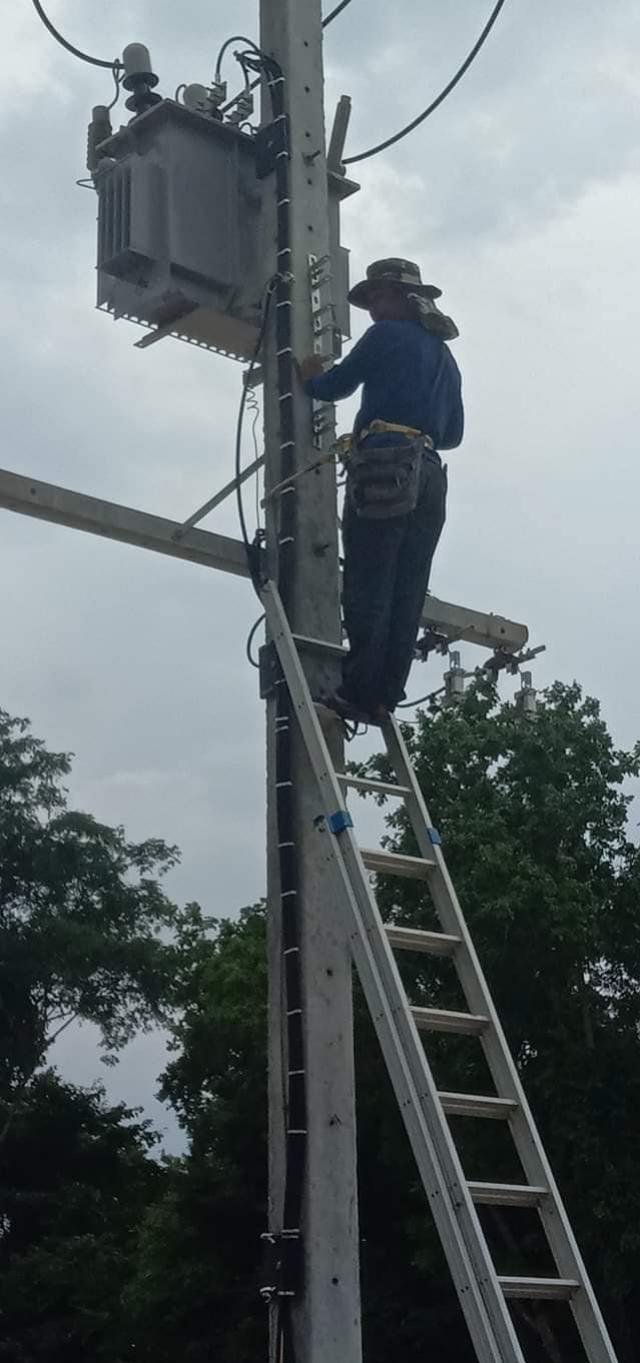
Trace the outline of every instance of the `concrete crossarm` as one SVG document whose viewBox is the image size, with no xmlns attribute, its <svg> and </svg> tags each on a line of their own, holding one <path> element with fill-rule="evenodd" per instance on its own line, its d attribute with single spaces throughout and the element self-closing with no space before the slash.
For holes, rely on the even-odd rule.
<svg viewBox="0 0 640 1363">
<path fill-rule="evenodd" d="M 81 530 L 241 576 L 248 576 L 246 557 L 241 541 L 207 531 L 192 529 L 176 540 L 181 523 L 55 486 L 8 471 L 0 470 L 0 507 L 54 523 Z M 525 626 L 496 615 L 479 612 L 445 602 L 428 594 L 421 624 L 449 639 L 475 643 L 492 649 L 501 648 L 514 653 L 527 643 L 528 631 Z"/>
<path fill-rule="evenodd" d="M 502 649 L 510 653 L 518 652 L 526 645 L 529 635 L 528 627 L 495 614 L 481 612 L 449 603 L 427 594 L 421 622 L 424 627 L 444 636 L 452 643 L 459 641 L 477 644 L 492 649 Z"/>
<path fill-rule="evenodd" d="M 55 523 L 242 576 L 249 576 L 243 543 L 232 538 L 194 529 L 189 530 L 178 541 L 174 537 L 181 524 L 168 519 L 74 492 L 11 472 L 0 470 L 0 507 Z"/>
</svg>

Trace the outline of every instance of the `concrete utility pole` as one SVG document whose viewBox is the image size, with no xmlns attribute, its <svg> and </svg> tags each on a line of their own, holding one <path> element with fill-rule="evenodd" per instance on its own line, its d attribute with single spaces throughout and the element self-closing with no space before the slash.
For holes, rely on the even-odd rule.
<svg viewBox="0 0 640 1363">
<path fill-rule="evenodd" d="M 297 732 L 293 770 L 297 845 L 299 854 L 308 1131 L 305 1205 L 303 1213 L 304 1280 L 302 1294 L 291 1309 L 297 1363 L 361 1363 L 361 1345 L 351 964 L 344 924 L 333 900 L 334 886 L 326 866 L 323 835 L 313 824 L 319 812 L 315 781 Z M 286 76 L 285 99 L 290 121 L 292 320 L 294 354 L 299 357 L 314 351 L 310 298 L 308 255 L 325 258 L 329 251 L 329 215 L 323 99 L 321 0 L 261 0 L 261 48 L 278 62 Z M 295 633 L 339 644 L 341 640 L 335 474 L 331 464 L 296 482 L 297 524 L 294 583 L 289 621 Z M 268 703 L 268 852 L 270 995 L 270 1230 L 282 1230 L 285 1153 L 283 1105 L 286 1031 L 283 1003 L 277 840 L 274 789 L 274 704 Z M 266 491 L 280 482 L 278 394 L 273 315 L 264 355 Z M 297 389 L 298 468 L 312 464 L 314 457 L 310 400 Z M 267 230 L 265 279 L 276 270 L 275 232 Z M 327 675 L 327 661 L 308 655 L 308 674 L 312 683 Z M 273 558 L 277 505 L 268 503 L 267 541 Z"/>
</svg>

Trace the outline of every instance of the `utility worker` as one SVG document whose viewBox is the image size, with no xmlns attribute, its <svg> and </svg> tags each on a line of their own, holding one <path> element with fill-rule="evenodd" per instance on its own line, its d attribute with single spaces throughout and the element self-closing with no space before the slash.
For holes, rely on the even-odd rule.
<svg viewBox="0 0 640 1363">
<path fill-rule="evenodd" d="M 323 373 L 321 357 L 309 356 L 298 368 L 306 392 L 314 399 L 330 402 L 352 395 L 363 384 L 362 403 L 356 418 L 348 466 L 343 526 L 344 566 L 343 606 L 350 651 L 344 662 L 341 688 L 324 702 L 347 719 L 382 722 L 402 698 L 414 653 L 433 557 L 446 517 L 447 474 L 437 450 L 457 447 L 462 439 L 464 422 L 459 369 L 445 342 L 459 335 L 456 326 L 434 305 L 442 290 L 422 282 L 418 265 L 398 258 L 371 263 L 365 278 L 350 291 L 349 302 L 369 311 L 373 323 L 344 360 Z"/>
</svg>

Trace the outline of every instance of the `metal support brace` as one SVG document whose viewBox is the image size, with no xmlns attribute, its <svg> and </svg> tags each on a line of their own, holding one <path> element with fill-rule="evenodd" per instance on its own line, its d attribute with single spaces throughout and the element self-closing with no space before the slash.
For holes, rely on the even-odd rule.
<svg viewBox="0 0 640 1363">
<path fill-rule="evenodd" d="M 233 479 L 225 485 L 211 498 L 194 512 L 192 516 L 182 523 L 174 533 L 173 538 L 177 541 L 181 540 L 186 532 L 201 522 L 208 514 L 225 500 L 242 484 L 246 481 L 264 465 L 264 456 L 256 459 L 243 470 L 238 478 Z"/>
</svg>

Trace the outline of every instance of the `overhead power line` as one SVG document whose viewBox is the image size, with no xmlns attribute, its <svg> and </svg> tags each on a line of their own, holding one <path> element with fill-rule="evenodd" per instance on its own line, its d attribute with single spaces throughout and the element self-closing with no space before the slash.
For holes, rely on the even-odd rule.
<svg viewBox="0 0 640 1363">
<path fill-rule="evenodd" d="M 98 59 L 84 52 L 67 41 L 54 26 L 46 14 L 39 0 L 32 0 L 35 9 L 45 27 L 54 39 L 64 48 L 74 56 L 91 65 L 112 70 L 120 70 L 120 61 Z"/>
<path fill-rule="evenodd" d="M 354 156 L 343 158 L 343 164 L 347 165 L 367 159 L 387 149 L 401 140 L 428 118 L 443 102 L 456 86 L 470 67 L 483 46 L 501 10 L 505 4 L 505 0 L 498 0 L 480 36 L 468 55 L 453 77 L 441 92 L 422 113 L 401 130 L 389 138 L 366 151 Z"/>
</svg>

